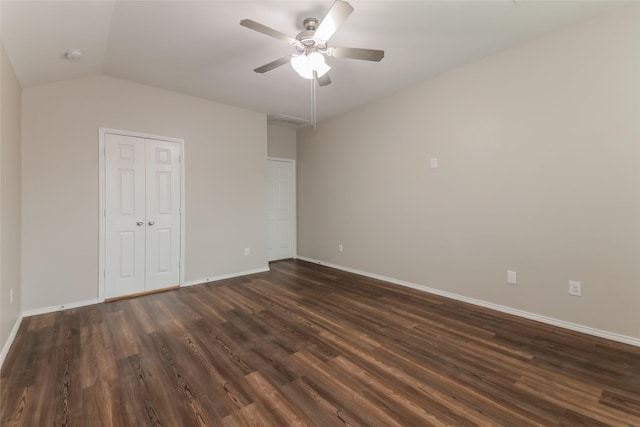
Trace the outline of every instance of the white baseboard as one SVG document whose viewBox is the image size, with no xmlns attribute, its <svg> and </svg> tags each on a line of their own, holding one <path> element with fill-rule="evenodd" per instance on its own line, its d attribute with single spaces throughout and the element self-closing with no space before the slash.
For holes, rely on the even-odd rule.
<svg viewBox="0 0 640 427">
<path fill-rule="evenodd" d="M 268 266 L 267 267 L 261 268 L 240 272 L 214 276 L 206 277 L 206 278 L 189 281 L 182 284 L 183 287 L 191 286 L 201 284 L 232 278 L 265 272 L 271 271 Z"/>
<path fill-rule="evenodd" d="M 5 359 L 15 338 L 23 318 L 22 312 L 18 317 L 7 340 L 4 345 L 0 354 L 0 370 L 2 367 Z"/>
<path fill-rule="evenodd" d="M 22 313 L 22 317 L 28 317 L 36 315 L 49 313 L 68 309 L 81 307 L 100 303 L 104 301 L 97 298 L 93 299 L 46 307 L 35 309 L 27 310 Z M 230 278 L 236 277 L 269 271 L 268 267 L 234 273 L 224 275 L 214 276 L 208 278 L 191 281 L 183 283 L 182 286 L 189 286 Z"/>
<path fill-rule="evenodd" d="M 100 303 L 101 301 L 96 298 L 94 299 L 80 301 L 64 304 L 57 305 L 24 311 L 23 314 L 24 317 L 28 317 L 36 315 L 49 313 L 68 309 L 81 307 Z"/>
<path fill-rule="evenodd" d="M 452 293 L 397 279 L 370 273 L 363 271 L 297 255 L 297 259 L 325 266 L 384 281 L 452 299 L 509 314 L 555 326 L 562 328 L 595 336 L 640 347 L 640 338 L 633 337 L 597 329 L 582 325 L 561 320 L 550 317 L 476 299 Z"/>
</svg>

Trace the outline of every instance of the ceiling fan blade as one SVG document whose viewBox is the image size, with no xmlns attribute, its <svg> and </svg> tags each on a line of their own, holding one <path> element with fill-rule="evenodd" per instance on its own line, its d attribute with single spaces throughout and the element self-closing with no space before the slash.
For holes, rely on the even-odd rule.
<svg viewBox="0 0 640 427">
<path fill-rule="evenodd" d="M 280 58 L 255 69 L 253 70 L 257 73 L 264 73 L 272 70 L 285 64 L 290 62 L 292 55 L 287 55 L 287 56 Z"/>
<path fill-rule="evenodd" d="M 319 86 L 326 86 L 332 83 L 328 73 L 325 73 L 324 75 L 317 78 L 317 79 Z"/>
<path fill-rule="evenodd" d="M 285 42 L 291 45 L 295 45 L 299 41 L 279 31 L 273 29 L 257 22 L 249 19 L 244 19 L 240 21 L 240 25 L 274 38 Z"/>
<path fill-rule="evenodd" d="M 328 49 L 327 54 L 334 57 L 341 58 L 346 58 L 363 60 L 374 61 L 378 62 L 382 60 L 384 56 L 384 51 L 371 49 L 353 48 L 336 47 Z"/>
<path fill-rule="evenodd" d="M 345 1 L 340 0 L 336 0 L 327 14 L 319 25 L 314 35 L 317 39 L 328 41 L 332 36 L 354 10 L 352 6 Z"/>
</svg>

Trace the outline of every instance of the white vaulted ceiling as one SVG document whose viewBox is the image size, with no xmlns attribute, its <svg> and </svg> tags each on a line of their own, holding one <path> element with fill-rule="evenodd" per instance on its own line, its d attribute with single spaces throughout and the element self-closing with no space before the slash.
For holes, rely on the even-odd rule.
<svg viewBox="0 0 640 427">
<path fill-rule="evenodd" d="M 264 74 L 255 74 L 252 69 L 295 51 L 287 44 L 240 26 L 240 19 L 249 18 L 293 36 L 302 30 L 302 20 L 309 15 L 322 19 L 333 1 L 5 1 L 1 2 L 3 44 L 23 87 L 96 74 L 104 74 L 266 113 L 274 118 L 281 114 L 309 118 L 310 85 L 286 65 Z M 388 0 L 384 1 L 349 1 L 355 10 L 330 41 L 331 46 L 359 47 L 385 50 L 385 57 L 380 63 L 328 57 L 332 84 L 318 89 L 318 119 L 322 120 L 471 61 L 628 3 L 611 1 L 410 1 Z M 63 53 L 71 49 L 82 49 L 85 57 L 74 62 L 63 59 Z"/>
</svg>

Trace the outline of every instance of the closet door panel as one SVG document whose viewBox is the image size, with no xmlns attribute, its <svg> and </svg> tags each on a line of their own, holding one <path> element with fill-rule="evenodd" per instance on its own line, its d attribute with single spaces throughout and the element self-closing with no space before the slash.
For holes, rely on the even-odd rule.
<svg viewBox="0 0 640 427">
<path fill-rule="evenodd" d="M 105 144 L 106 202 L 105 218 L 106 254 L 106 265 L 105 278 L 107 298 L 145 291 L 146 258 L 145 231 L 145 179 L 145 146 L 144 139 L 120 135 L 106 134 Z"/>
<path fill-rule="evenodd" d="M 153 140 L 146 140 L 146 205 L 147 221 L 146 250 L 147 254 L 146 273 L 146 286 L 147 290 L 157 289 L 172 286 L 179 285 L 180 235 L 180 148 L 178 144 Z"/>
</svg>

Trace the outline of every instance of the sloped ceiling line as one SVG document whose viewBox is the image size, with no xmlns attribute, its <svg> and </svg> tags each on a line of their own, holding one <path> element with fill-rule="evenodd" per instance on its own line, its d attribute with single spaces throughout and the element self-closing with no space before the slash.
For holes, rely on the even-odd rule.
<svg viewBox="0 0 640 427">
<path fill-rule="evenodd" d="M 0 4 L 2 11 L 2 32 L 3 44 L 23 87 L 98 74 L 104 74 L 269 114 L 309 117 L 309 87 L 307 81 L 298 77 L 290 67 L 283 66 L 262 75 L 252 72 L 254 68 L 292 52 L 290 46 L 241 27 L 240 19 L 250 18 L 290 35 L 302 31 L 302 20 L 310 15 L 321 19 L 333 1 L 127 1 L 39 1 L 3 0 Z M 386 57 L 379 63 L 330 58 L 332 84 L 318 90 L 318 121 L 323 120 L 492 53 L 541 36 L 545 33 L 634 2 L 614 1 L 545 1 L 523 0 L 514 4 L 511 0 L 493 1 L 352 1 L 355 10 L 331 40 L 331 45 L 383 49 Z M 61 59 L 64 52 L 76 48 L 84 50 L 83 60 L 72 62 Z"/>
</svg>

